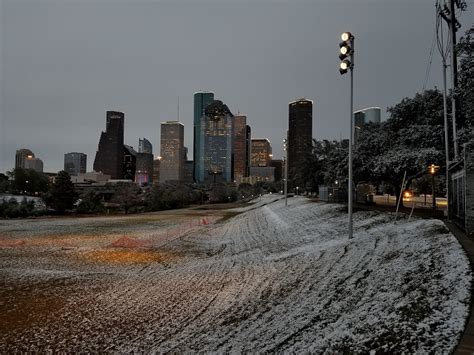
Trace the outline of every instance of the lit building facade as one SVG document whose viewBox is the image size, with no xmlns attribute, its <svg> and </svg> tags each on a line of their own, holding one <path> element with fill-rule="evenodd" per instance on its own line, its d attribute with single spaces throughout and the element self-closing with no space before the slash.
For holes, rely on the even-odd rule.
<svg viewBox="0 0 474 355">
<path fill-rule="evenodd" d="M 245 115 L 237 114 L 239 115 L 234 116 L 234 179 L 238 179 L 240 178 L 249 176 L 249 132 L 246 130 L 251 128 L 246 124 L 247 118 Z"/>
<path fill-rule="evenodd" d="M 33 158 L 35 157 L 34 153 L 31 150 L 27 149 L 18 149 L 20 150 L 16 150 L 15 161 L 15 169 L 18 168 L 20 168 L 25 169 L 25 162 L 28 157 Z"/>
<path fill-rule="evenodd" d="M 167 121 L 162 123 L 161 124 L 161 142 L 160 151 L 161 155 L 160 170 L 160 182 L 175 181 L 183 181 L 184 157 L 185 153 L 184 146 L 184 126 L 181 122 L 175 121 Z"/>
<path fill-rule="evenodd" d="M 261 139 L 251 139 L 251 167 L 268 167 L 271 165 L 272 155 L 272 150 L 270 141 L 266 138 Z"/>
<path fill-rule="evenodd" d="M 193 154 L 194 168 L 193 177 L 195 182 L 203 182 L 204 178 L 203 173 L 200 176 L 199 171 L 203 172 L 204 168 L 203 166 L 204 162 L 204 158 L 203 153 L 204 145 L 202 141 L 201 126 L 201 122 L 205 114 L 205 110 L 208 105 L 214 101 L 214 93 L 210 92 L 195 92 L 194 95 L 194 116 L 193 147 Z"/>
<path fill-rule="evenodd" d="M 157 158 L 153 160 L 153 184 L 158 184 L 160 181 L 160 167 L 161 157 L 157 157 Z"/>
<path fill-rule="evenodd" d="M 27 156 L 24 163 L 24 169 L 31 169 L 37 171 L 35 172 L 43 173 L 43 161 L 37 157 Z"/>
<path fill-rule="evenodd" d="M 147 138 L 141 138 L 143 139 L 139 139 L 139 148 L 138 152 L 140 153 L 144 153 L 153 154 L 153 147 L 149 140 L 145 139 Z"/>
<path fill-rule="evenodd" d="M 123 179 L 123 177 L 124 134 L 124 113 L 113 111 L 107 111 L 106 116 L 106 131 L 101 133 L 98 149 L 94 162 L 93 170 L 105 174 L 110 175 L 112 179 Z"/>
<path fill-rule="evenodd" d="M 291 180 L 295 170 L 302 166 L 306 161 L 308 156 L 312 150 L 312 120 L 313 102 L 303 98 L 289 103 L 289 118 L 288 141 L 288 179 Z"/>
<path fill-rule="evenodd" d="M 83 153 L 72 152 L 64 154 L 64 170 L 71 176 L 76 176 L 81 173 L 86 173 L 87 167 L 87 155 Z"/>
<path fill-rule="evenodd" d="M 143 139 L 139 139 L 138 152 L 136 155 L 135 183 L 142 186 L 145 185 L 151 185 L 153 182 L 153 153 L 152 144 L 145 138 L 141 138 Z"/>
<path fill-rule="evenodd" d="M 123 166 L 122 164 L 123 172 L 123 179 L 131 180 L 134 181 L 135 179 L 136 168 L 137 158 L 137 152 L 131 146 L 127 145 L 123 145 Z"/>
<path fill-rule="evenodd" d="M 233 172 L 234 148 L 233 144 L 234 132 L 234 117 L 227 106 L 217 99 L 205 108 L 205 116 L 201 118 L 200 141 L 201 147 L 200 160 L 198 166 L 195 170 L 197 174 L 197 182 L 202 183 L 211 183 L 219 181 L 229 182 L 233 181 Z"/>
</svg>

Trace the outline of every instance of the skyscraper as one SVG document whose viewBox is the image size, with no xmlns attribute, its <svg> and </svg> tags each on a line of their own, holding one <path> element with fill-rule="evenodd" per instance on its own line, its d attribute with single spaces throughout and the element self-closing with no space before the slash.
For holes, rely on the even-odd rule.
<svg viewBox="0 0 474 355">
<path fill-rule="evenodd" d="M 246 121 L 247 117 L 244 115 L 239 114 L 234 117 L 234 179 L 236 179 L 248 176 L 249 169 L 248 162 L 249 164 L 248 152 L 247 129 Z"/>
<path fill-rule="evenodd" d="M 112 179 L 123 179 L 123 165 L 124 143 L 124 113 L 113 111 L 107 111 L 106 116 L 106 131 L 101 133 L 99 144 L 93 167 L 94 171 L 101 172 L 105 174 L 110 175 Z"/>
<path fill-rule="evenodd" d="M 123 145 L 123 159 L 122 164 L 123 174 L 123 178 L 129 180 L 135 181 L 136 166 L 137 160 L 137 152 L 131 146 L 127 145 Z"/>
<path fill-rule="evenodd" d="M 152 154 L 152 145 L 149 140 L 145 139 L 147 138 L 141 138 L 143 139 L 139 139 L 139 148 L 138 152 L 141 153 L 147 153 Z"/>
<path fill-rule="evenodd" d="M 41 173 L 43 172 L 43 161 L 37 157 L 27 156 L 26 160 L 25 158 L 24 168 L 27 169 L 31 169 Z"/>
<path fill-rule="evenodd" d="M 194 119 L 193 144 L 194 178 L 195 182 L 202 182 L 204 178 L 203 176 L 199 176 L 198 170 L 203 171 L 203 166 L 204 162 L 203 151 L 204 147 L 203 143 L 201 139 L 201 120 L 205 113 L 204 111 L 207 106 L 214 101 L 214 93 L 210 92 L 195 92 L 194 95 Z"/>
<path fill-rule="evenodd" d="M 200 159 L 196 170 L 197 174 L 197 182 L 204 183 L 212 183 L 218 181 L 224 181 L 229 182 L 233 181 L 233 171 L 234 149 L 233 143 L 234 131 L 234 117 L 228 107 L 219 100 L 215 100 L 205 108 L 205 115 L 201 118 L 200 137 L 200 143 L 202 147 Z"/>
<path fill-rule="evenodd" d="M 380 124 L 381 120 L 381 111 L 380 107 L 370 107 L 354 112 L 354 145 L 358 144 L 360 134 L 364 128 L 365 125 L 370 123 L 375 124 Z"/>
<path fill-rule="evenodd" d="M 270 141 L 266 138 L 261 139 L 251 139 L 251 167 L 267 167 L 271 166 L 272 156 L 272 150 Z"/>
<path fill-rule="evenodd" d="M 16 168 L 20 168 L 24 169 L 25 167 L 25 162 L 28 157 L 33 158 L 35 157 L 34 153 L 31 150 L 27 149 L 20 149 L 16 151 L 15 160 L 15 170 Z"/>
<path fill-rule="evenodd" d="M 73 152 L 64 154 L 64 171 L 68 172 L 72 176 L 76 176 L 80 173 L 86 173 L 87 165 L 87 155 L 83 153 Z"/>
<path fill-rule="evenodd" d="M 313 102 L 303 98 L 289 103 L 289 119 L 288 142 L 288 178 L 291 179 L 294 174 L 294 171 L 303 165 L 312 150 L 312 116 Z"/>
<path fill-rule="evenodd" d="M 181 122 L 175 121 L 167 121 L 162 123 L 161 124 L 161 143 L 160 182 L 175 181 L 183 181 L 184 157 L 184 126 Z"/>
<path fill-rule="evenodd" d="M 139 150 L 136 156 L 136 161 L 135 182 L 140 185 L 152 184 L 153 180 L 153 163 L 152 144 L 145 138 L 139 140 Z"/>
</svg>

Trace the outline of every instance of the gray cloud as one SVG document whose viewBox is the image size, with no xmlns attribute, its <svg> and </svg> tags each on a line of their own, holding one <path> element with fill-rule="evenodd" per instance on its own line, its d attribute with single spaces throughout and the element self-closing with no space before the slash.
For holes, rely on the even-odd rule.
<svg viewBox="0 0 474 355">
<path fill-rule="evenodd" d="M 13 169 L 15 150 L 24 147 L 32 149 L 45 163 L 45 171 L 62 170 L 64 152 L 79 151 L 88 154 L 88 169 L 91 170 L 101 130 L 105 129 L 105 111 L 111 109 L 125 111 L 125 142 L 137 148 L 139 137 L 146 137 L 153 143 L 155 155 L 159 153 L 160 122 L 177 118 L 177 98 L 180 97 L 180 120 L 185 124 L 185 140 L 192 157 L 192 126 L 193 92 L 210 89 L 235 112 L 247 113 L 254 137 L 270 137 L 276 157 L 281 154 L 281 140 L 287 129 L 288 102 L 300 97 L 314 100 L 314 137 L 336 139 L 348 136 L 349 94 L 347 77 L 338 74 L 338 45 L 340 33 L 350 29 L 356 36 L 355 107 L 379 106 L 384 109 L 422 89 L 435 20 L 434 0 L 404 1 L 347 0 L 329 1 L 104 1 L 42 1 L 0 0 L 1 118 L 0 171 Z M 441 86 L 440 65 L 436 55 L 427 87 Z M 461 18 L 464 31 L 473 17 L 471 8 Z"/>
</svg>

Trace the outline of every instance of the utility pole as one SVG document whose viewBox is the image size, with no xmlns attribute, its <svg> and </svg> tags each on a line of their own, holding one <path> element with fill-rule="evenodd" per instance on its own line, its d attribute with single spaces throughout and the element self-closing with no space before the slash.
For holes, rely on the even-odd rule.
<svg viewBox="0 0 474 355">
<path fill-rule="evenodd" d="M 455 161 L 458 161 L 459 157 L 456 120 L 457 122 L 457 111 L 455 95 L 455 90 L 457 86 L 457 66 L 456 43 L 456 22 L 454 4 L 454 0 L 450 0 L 450 22 L 449 22 L 451 38 L 451 67 L 452 95 L 451 99 L 452 103 L 452 120 L 453 130 L 454 156 Z"/>
<path fill-rule="evenodd" d="M 448 25 L 451 42 L 450 50 L 451 54 L 451 78 L 452 98 L 451 96 L 452 114 L 453 140 L 454 148 L 454 160 L 459 161 L 459 155 L 457 131 L 457 123 L 456 125 L 458 108 L 454 93 L 457 86 L 457 64 L 456 41 L 456 30 L 460 27 L 460 23 L 456 20 L 455 7 L 463 9 L 464 7 L 464 2 L 460 0 L 445 0 L 443 6 L 439 5 L 438 7 L 439 15 L 445 20 Z M 445 2 L 449 1 L 449 7 Z"/>
</svg>

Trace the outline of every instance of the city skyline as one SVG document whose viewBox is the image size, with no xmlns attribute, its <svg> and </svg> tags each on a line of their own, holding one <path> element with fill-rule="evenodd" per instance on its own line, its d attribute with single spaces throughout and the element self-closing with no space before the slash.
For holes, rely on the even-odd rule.
<svg viewBox="0 0 474 355">
<path fill-rule="evenodd" d="M 22 148 L 32 149 L 44 162 L 44 171 L 61 171 L 64 153 L 77 150 L 93 157 L 97 149 L 97 132 L 103 129 L 103 111 L 118 110 L 126 114 L 124 143 L 135 142 L 145 134 L 156 148 L 159 144 L 159 125 L 161 121 L 178 118 L 176 103 L 180 96 L 179 120 L 186 126 L 185 139 L 192 157 L 193 92 L 203 90 L 215 91 L 232 111 L 246 113 L 255 136 L 268 138 L 273 142 L 275 159 L 282 156 L 281 143 L 287 128 L 287 102 L 306 96 L 315 102 L 313 138 L 341 139 L 348 136 L 347 111 L 348 84 L 338 73 L 338 42 L 341 31 L 351 30 L 357 38 L 357 68 L 355 72 L 355 109 L 380 105 L 383 119 L 387 117 L 386 108 L 422 90 L 435 22 L 434 1 L 424 0 L 414 3 L 406 1 L 316 1 L 312 3 L 300 1 L 257 2 L 250 7 L 247 1 L 203 2 L 198 4 L 158 2 L 102 3 L 2 0 L 0 6 L 1 35 L 0 156 L 0 172 L 13 169 L 15 151 Z M 426 88 L 442 87 L 442 75 L 439 57 L 436 51 Z M 473 12 L 471 6 L 458 17 L 462 25 L 458 37 L 469 27 Z M 226 56 L 216 55 L 216 42 L 224 49 L 245 55 Z M 114 20 L 124 25 L 108 28 L 103 24 Z M 418 29 L 405 35 L 408 26 Z M 248 26 L 236 26 L 244 19 Z M 214 19 L 222 26 L 215 30 Z M 209 40 L 194 43 L 203 36 Z M 388 56 L 379 53 L 399 53 Z M 378 76 L 370 75 L 376 69 Z"/>
</svg>

